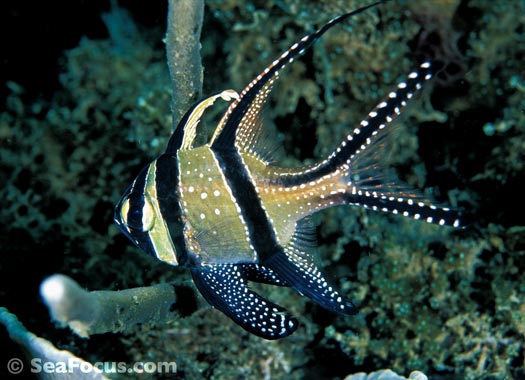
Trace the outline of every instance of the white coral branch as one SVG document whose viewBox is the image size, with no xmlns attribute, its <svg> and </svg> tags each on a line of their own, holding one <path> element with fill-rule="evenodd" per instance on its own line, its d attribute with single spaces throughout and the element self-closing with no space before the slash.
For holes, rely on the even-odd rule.
<svg viewBox="0 0 525 380">
<path fill-rule="evenodd" d="M 159 284 L 154 286 L 133 288 L 120 291 L 86 291 L 77 283 L 66 275 L 56 274 L 44 280 L 40 287 L 40 293 L 52 316 L 55 321 L 68 326 L 81 337 L 88 337 L 93 334 L 97 334 L 109 332 L 124 332 L 139 324 L 161 324 L 172 318 L 173 314 L 170 310 L 176 299 L 173 286 L 169 284 Z"/>
</svg>

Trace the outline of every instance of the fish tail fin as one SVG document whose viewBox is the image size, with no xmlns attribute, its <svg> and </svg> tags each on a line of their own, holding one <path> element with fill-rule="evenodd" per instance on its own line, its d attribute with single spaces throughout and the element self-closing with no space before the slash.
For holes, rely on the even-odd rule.
<svg viewBox="0 0 525 380">
<path fill-rule="evenodd" d="M 348 168 L 352 162 L 364 153 L 378 146 L 382 146 L 384 142 L 384 138 L 392 128 L 393 123 L 401 113 L 409 101 L 422 89 L 424 84 L 429 80 L 443 67 L 442 63 L 438 61 L 432 62 L 424 62 L 415 70 L 408 75 L 405 81 L 399 82 L 396 89 L 390 92 L 367 116 L 359 125 L 352 130 L 329 157 L 318 165 L 316 169 L 321 175 L 335 170 L 340 167 Z"/>
<path fill-rule="evenodd" d="M 338 168 L 341 173 L 338 180 L 346 183 L 346 189 L 341 196 L 344 203 L 362 206 L 369 209 L 397 214 L 432 223 L 457 227 L 463 226 L 461 212 L 439 204 L 433 201 L 421 193 L 400 182 L 383 166 L 384 156 L 388 154 L 388 139 L 391 134 L 394 120 L 400 115 L 402 109 L 415 94 L 422 89 L 424 83 L 433 77 L 444 66 L 440 61 L 422 63 L 418 69 L 410 73 L 405 81 L 399 83 L 396 90 L 389 93 L 386 99 L 379 103 L 335 151 L 328 160 L 331 166 Z"/>
<path fill-rule="evenodd" d="M 405 81 L 400 82 L 395 90 L 390 92 L 346 138 L 329 157 L 319 163 L 295 172 L 285 172 L 279 175 L 279 183 L 287 189 L 303 188 L 305 215 L 327 207 L 343 204 L 352 204 L 375 210 L 389 212 L 427 221 L 427 222 L 458 227 L 462 225 L 459 212 L 435 203 L 422 194 L 406 185 L 401 184 L 385 167 L 385 155 L 388 155 L 388 142 L 392 136 L 393 123 L 406 105 L 443 66 L 440 61 L 422 63 L 418 68 L 409 74 Z"/>
</svg>

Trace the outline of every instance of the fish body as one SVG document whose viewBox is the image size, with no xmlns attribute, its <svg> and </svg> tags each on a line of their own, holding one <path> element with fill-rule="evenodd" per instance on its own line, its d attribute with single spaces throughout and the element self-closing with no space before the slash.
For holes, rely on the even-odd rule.
<svg viewBox="0 0 525 380">
<path fill-rule="evenodd" d="M 323 209 L 340 205 L 355 205 L 444 225 L 459 226 L 459 217 L 456 211 L 437 206 L 403 186 L 392 184 L 389 178 L 381 171 L 378 152 L 389 132 L 391 124 L 414 94 L 434 75 L 438 67 L 428 62 L 424 63 L 372 110 L 358 126 L 353 128 L 332 154 L 317 164 L 296 168 L 281 168 L 267 159 L 267 141 L 263 136 L 260 112 L 280 72 L 307 49 L 330 28 L 376 4 L 376 3 L 330 20 L 316 32 L 302 38 L 268 66 L 239 94 L 232 90 L 227 90 L 199 102 L 186 113 L 171 137 L 165 153 L 144 168 L 125 192 L 115 209 L 115 222 L 131 241 L 146 252 L 171 265 L 183 265 L 189 268 L 196 286 L 207 301 L 246 330 L 266 339 L 276 339 L 291 335 L 297 328 L 299 322 L 284 309 L 249 289 L 248 281 L 253 281 L 290 287 L 330 311 L 350 315 L 357 313 L 356 306 L 335 288 L 314 262 L 315 235 L 309 223 L 309 216 Z M 218 99 L 231 102 L 208 144 L 194 146 L 202 113 Z"/>
</svg>

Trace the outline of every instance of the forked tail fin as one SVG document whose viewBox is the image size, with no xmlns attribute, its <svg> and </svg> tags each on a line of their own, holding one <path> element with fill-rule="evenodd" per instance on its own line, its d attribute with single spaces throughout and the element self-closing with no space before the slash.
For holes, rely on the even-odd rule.
<svg viewBox="0 0 525 380">
<path fill-rule="evenodd" d="M 406 80 L 398 84 L 395 90 L 390 92 L 345 139 L 329 157 L 317 164 L 300 170 L 284 170 L 274 173 L 278 178 L 279 184 L 284 188 L 296 188 L 305 187 L 305 192 L 316 199 L 311 200 L 307 196 L 304 201 L 316 206 L 312 211 L 340 204 L 352 204 L 375 210 L 394 213 L 437 224 L 457 227 L 461 225 L 459 212 L 436 204 L 406 185 L 401 184 L 388 175 L 382 163 L 387 152 L 385 146 L 386 141 L 392 129 L 392 124 L 412 97 L 422 89 L 424 83 L 431 79 L 443 66 L 440 62 L 425 62 L 407 76 Z"/>
</svg>

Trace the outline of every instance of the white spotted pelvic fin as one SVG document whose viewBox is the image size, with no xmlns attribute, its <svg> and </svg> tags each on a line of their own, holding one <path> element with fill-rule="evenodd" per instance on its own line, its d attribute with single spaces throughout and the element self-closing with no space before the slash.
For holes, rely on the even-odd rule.
<svg viewBox="0 0 525 380">
<path fill-rule="evenodd" d="M 263 338 L 271 340 L 282 338 L 291 334 L 297 329 L 298 323 L 297 319 L 290 315 L 285 309 L 254 292 L 248 287 L 247 279 L 249 275 L 248 271 L 252 270 L 257 274 L 263 273 L 259 268 L 253 267 L 257 264 L 249 265 L 224 264 L 220 265 L 195 267 L 190 270 L 195 284 L 205 299 L 212 305 L 220 310 L 243 328 Z M 274 284 L 282 284 L 276 278 Z"/>
</svg>

